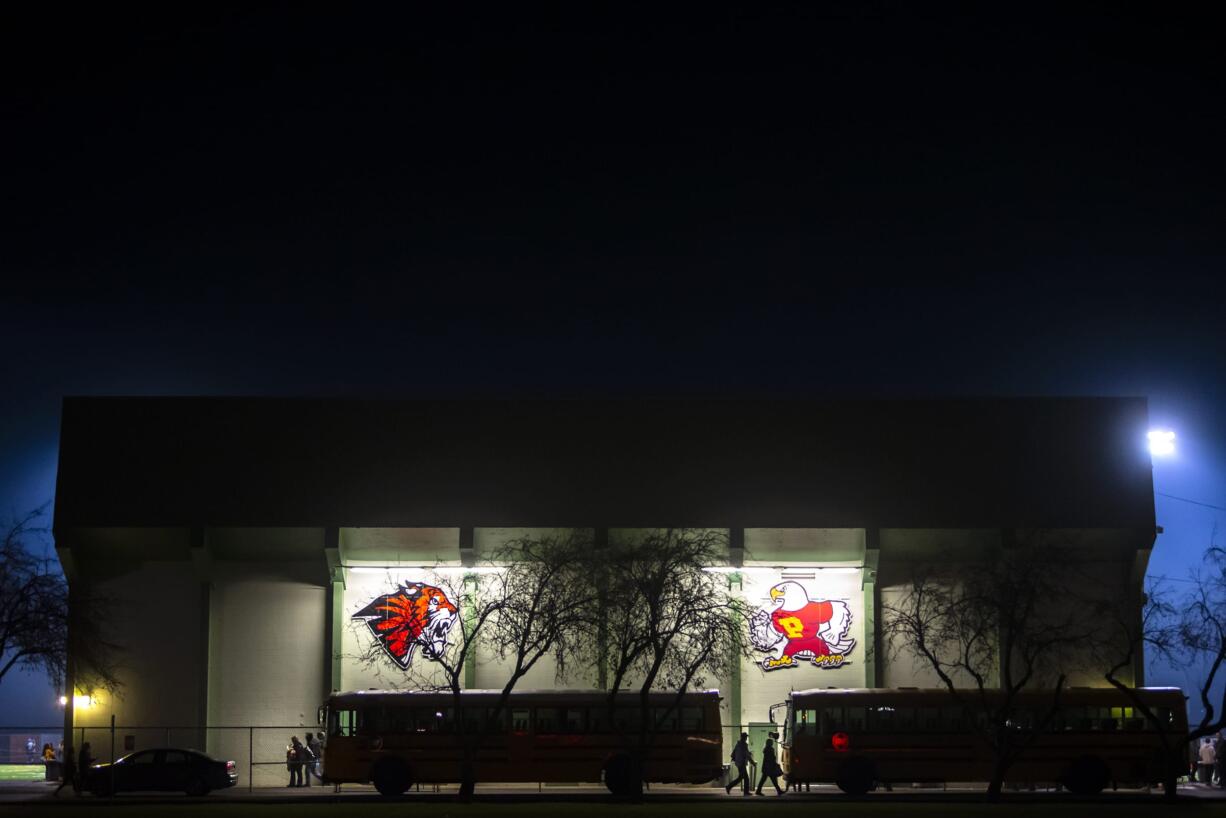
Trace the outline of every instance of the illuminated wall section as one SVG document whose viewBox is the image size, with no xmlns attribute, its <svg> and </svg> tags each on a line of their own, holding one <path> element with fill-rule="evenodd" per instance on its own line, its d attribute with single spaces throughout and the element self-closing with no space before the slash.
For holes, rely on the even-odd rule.
<svg viewBox="0 0 1226 818">
<path fill-rule="evenodd" d="M 594 688 L 598 684 L 595 657 L 586 662 L 581 659 L 567 666 L 567 678 L 558 681 L 556 662 L 552 656 L 543 656 L 516 685 L 517 690 L 550 689 L 558 687 L 577 688 Z M 522 538 L 537 539 L 549 537 L 565 537 L 572 533 L 570 529 L 539 528 L 486 527 L 474 529 L 474 546 L 477 561 L 482 564 L 491 559 L 509 542 Z M 492 645 L 484 644 L 478 652 L 479 661 L 473 670 L 472 687 L 482 689 L 502 689 L 511 673 L 512 661 L 501 659 Z"/>
<path fill-rule="evenodd" d="M 861 587 L 862 570 L 857 564 L 819 568 L 794 566 L 784 568 L 748 566 L 742 576 L 742 594 L 751 608 L 750 621 L 746 624 L 753 649 L 753 659 L 742 663 L 741 723 L 767 722 L 769 705 L 784 701 L 791 690 L 832 687 L 864 687 L 866 649 L 864 602 Z"/>
<path fill-rule="evenodd" d="M 341 623 L 342 680 L 346 689 L 417 689 L 446 684 L 435 658 L 438 651 L 448 651 L 460 634 L 460 597 L 464 575 L 443 565 L 434 568 L 412 567 L 357 567 L 347 569 Z"/>
<path fill-rule="evenodd" d="M 752 646 L 752 659 L 742 662 L 739 697 L 741 724 L 768 722 L 770 705 L 785 701 L 790 691 L 814 688 L 872 686 L 867 658 L 871 650 L 871 630 L 866 612 L 863 560 L 865 539 L 863 529 L 747 529 L 745 533 L 745 564 L 740 576 L 740 590 L 751 611 L 746 627 Z"/>
</svg>

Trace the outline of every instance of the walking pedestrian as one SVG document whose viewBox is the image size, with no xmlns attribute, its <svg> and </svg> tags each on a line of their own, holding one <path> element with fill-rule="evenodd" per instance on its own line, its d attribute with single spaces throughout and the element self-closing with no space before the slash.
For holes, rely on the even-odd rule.
<svg viewBox="0 0 1226 818">
<path fill-rule="evenodd" d="M 731 789 L 739 783 L 742 787 L 744 796 L 748 796 L 752 781 L 747 769 L 748 765 L 753 761 L 747 742 L 748 738 L 748 733 L 741 733 L 739 741 L 734 747 L 730 757 L 738 772 L 738 777 L 725 786 L 726 794 L 730 794 Z"/>
<path fill-rule="evenodd" d="M 777 763 L 773 739 L 768 738 L 763 749 L 762 772 L 756 791 L 756 795 L 761 796 L 763 787 L 768 778 L 774 786 L 778 795 L 783 795 L 784 791 L 780 788 L 777 778 L 782 772 L 782 767 Z"/>
<path fill-rule="evenodd" d="M 314 776 L 321 784 L 324 784 L 321 773 L 321 765 L 323 748 L 322 743 L 325 734 L 321 731 L 316 734 L 308 734 L 307 746 L 312 755 L 312 759 L 307 770 L 307 783 L 310 784 L 310 776 Z"/>
</svg>

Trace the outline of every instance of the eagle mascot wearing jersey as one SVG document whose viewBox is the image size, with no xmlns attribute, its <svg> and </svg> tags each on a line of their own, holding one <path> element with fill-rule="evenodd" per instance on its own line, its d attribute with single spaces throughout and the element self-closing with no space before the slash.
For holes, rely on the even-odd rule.
<svg viewBox="0 0 1226 818">
<path fill-rule="evenodd" d="M 783 657 L 798 659 L 815 659 L 820 656 L 841 656 L 849 652 L 855 645 L 855 640 L 847 636 L 852 617 L 847 602 L 835 600 L 811 600 L 805 588 L 797 582 L 786 581 L 773 586 L 770 591 L 771 602 L 758 610 L 751 620 L 751 641 L 756 649 L 772 653 L 769 659 L 777 661 Z"/>
</svg>

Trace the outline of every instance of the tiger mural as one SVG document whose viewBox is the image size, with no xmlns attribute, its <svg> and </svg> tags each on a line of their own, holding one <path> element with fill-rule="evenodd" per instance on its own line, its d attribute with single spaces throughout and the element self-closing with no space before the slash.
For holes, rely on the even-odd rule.
<svg viewBox="0 0 1226 818">
<path fill-rule="evenodd" d="M 438 661 L 448 646 L 447 636 L 458 616 L 458 608 L 440 588 L 420 582 L 402 583 L 395 592 L 378 596 L 363 608 L 352 615 L 351 619 L 364 621 L 383 652 L 403 670 L 409 669 L 418 646 L 427 660 Z"/>
</svg>

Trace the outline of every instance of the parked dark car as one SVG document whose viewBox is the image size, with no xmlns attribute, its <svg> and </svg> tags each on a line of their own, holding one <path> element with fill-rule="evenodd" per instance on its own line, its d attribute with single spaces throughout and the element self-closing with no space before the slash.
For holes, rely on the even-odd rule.
<svg viewBox="0 0 1226 818">
<path fill-rule="evenodd" d="M 172 748 L 140 750 L 120 758 L 112 764 L 98 764 L 90 767 L 83 788 L 97 795 L 136 791 L 181 791 L 194 796 L 203 796 L 212 790 L 234 786 L 239 778 L 234 761 L 218 761 L 196 750 Z"/>
</svg>

